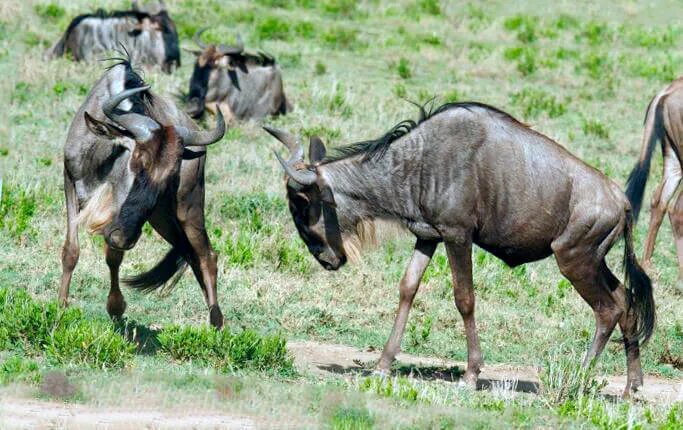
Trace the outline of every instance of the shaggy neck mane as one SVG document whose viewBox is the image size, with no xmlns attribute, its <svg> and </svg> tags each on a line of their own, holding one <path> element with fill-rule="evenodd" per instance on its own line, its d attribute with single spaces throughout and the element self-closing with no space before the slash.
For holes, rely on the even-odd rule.
<svg viewBox="0 0 683 430">
<path fill-rule="evenodd" d="M 528 127 L 509 114 L 497 108 L 483 103 L 475 102 L 455 102 L 447 103 L 435 108 L 433 102 L 429 101 L 422 105 L 417 104 L 420 114 L 418 120 L 416 121 L 410 119 L 402 121 L 397 124 L 381 137 L 373 140 L 362 141 L 334 149 L 331 154 L 324 159 L 321 164 L 326 164 L 350 158 L 356 156 L 361 156 L 361 161 L 364 162 L 381 158 L 389 148 L 391 144 L 403 136 L 407 135 L 422 123 L 441 113 L 451 109 L 458 108 L 470 109 L 476 107 L 488 110 L 492 113 L 502 116 L 508 120 L 523 126 Z"/>
</svg>

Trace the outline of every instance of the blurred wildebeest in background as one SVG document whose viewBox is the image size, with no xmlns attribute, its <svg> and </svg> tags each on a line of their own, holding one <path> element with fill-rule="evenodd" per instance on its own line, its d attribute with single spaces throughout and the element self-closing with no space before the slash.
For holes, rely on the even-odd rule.
<svg viewBox="0 0 683 430">
<path fill-rule="evenodd" d="M 679 78 L 656 95 L 648 106 L 645 118 L 645 127 L 639 160 L 629 176 L 626 193 L 633 205 L 636 220 L 639 214 L 649 173 L 652 155 L 658 141 L 661 145 L 663 158 L 663 171 L 662 180 L 657 187 L 652 198 L 650 222 L 645 244 L 643 262 L 646 267 L 650 266 L 657 234 L 666 212 L 669 216 L 677 249 L 679 274 L 679 289 L 683 281 L 683 194 L 679 189 L 683 172 L 681 153 L 683 149 L 683 78 Z"/>
<path fill-rule="evenodd" d="M 124 47 L 130 54 L 131 58 L 135 63 L 150 66 L 160 65 L 163 71 L 169 73 L 181 65 L 177 31 L 174 22 L 170 17 L 163 2 L 162 1 L 155 7 L 140 8 L 135 1 L 131 10 L 107 12 L 101 9 L 92 14 L 79 15 L 72 20 L 64 34 L 55 45 L 46 52 L 46 58 L 50 59 L 70 53 L 75 61 L 90 61 L 100 59 L 104 54 Z"/>
<path fill-rule="evenodd" d="M 190 82 L 189 93 L 187 97 L 189 114 L 195 118 L 201 117 L 206 107 L 215 112 L 216 106 L 220 106 L 226 115 L 238 120 L 257 119 L 272 115 L 287 114 L 292 108 L 284 93 L 282 74 L 273 57 L 265 53 L 245 51 L 243 43 L 238 36 L 236 45 L 224 45 L 204 44 L 199 37 L 205 29 L 195 34 L 194 41 L 202 50 L 190 50 L 197 58 Z"/>
<path fill-rule="evenodd" d="M 205 147 L 220 140 L 226 131 L 223 116 L 218 112 L 216 129 L 209 131 L 200 131 L 192 120 L 173 103 L 153 94 L 132 68 L 129 61 L 123 60 L 109 69 L 92 89 L 71 123 L 64 150 L 64 173 L 67 216 L 67 232 L 62 255 L 63 272 L 59 297 L 61 304 L 67 304 L 70 281 L 79 256 L 78 227 L 83 224 L 90 233 L 103 234 L 106 243 L 105 254 L 111 277 L 111 286 L 106 309 L 112 317 L 121 317 L 126 305 L 119 287 L 119 268 L 126 250 L 131 249 L 140 237 L 144 222 L 148 222 L 172 247 L 165 257 L 149 271 L 124 281 L 133 287 L 145 291 L 157 289 L 173 279 L 172 286 L 189 264 L 193 270 L 209 307 L 211 324 L 220 328 L 224 320 L 216 299 L 217 257 L 212 249 L 205 229 L 204 212 L 204 185 Z"/>
<path fill-rule="evenodd" d="M 469 385 L 476 384 L 482 360 L 474 314 L 474 295 L 472 279 L 472 245 L 476 244 L 513 266 L 541 259 L 554 254 L 560 270 L 594 311 L 596 328 L 593 341 L 584 361 L 586 366 L 601 353 L 616 324 L 620 324 L 627 356 L 628 378 L 625 395 L 641 386 L 643 379 L 639 355 L 639 339 L 647 340 L 653 332 L 655 311 L 650 279 L 638 264 L 632 248 L 632 215 L 629 202 L 616 183 L 575 157 L 556 142 L 524 125 L 506 113 L 486 105 L 471 102 L 447 104 L 429 112 L 421 108 L 421 120 L 401 122 L 381 138 L 340 148 L 334 156 L 328 156 L 320 138 L 311 138 L 308 165 L 303 160 L 304 149 L 293 135 L 277 130 L 265 129 L 286 145 L 290 153 L 288 162 L 278 157 L 286 173 L 286 187 L 290 210 L 299 233 L 313 255 L 326 269 L 336 270 L 346 262 L 348 251 L 344 242 L 374 220 L 398 221 L 417 237 L 414 252 L 400 284 L 400 302 L 392 332 L 378 364 L 379 371 L 387 372 L 399 349 L 409 311 L 421 279 L 438 244 L 444 242 L 452 272 L 455 303 L 464 321 L 468 351 L 468 363 L 464 378 Z M 625 239 L 625 266 L 627 288 L 612 274 L 605 261 L 606 254 L 621 236 Z"/>
</svg>

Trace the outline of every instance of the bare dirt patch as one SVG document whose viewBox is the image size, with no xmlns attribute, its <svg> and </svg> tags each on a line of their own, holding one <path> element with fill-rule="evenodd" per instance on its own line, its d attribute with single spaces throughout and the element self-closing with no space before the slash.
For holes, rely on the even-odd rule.
<svg viewBox="0 0 683 430">
<path fill-rule="evenodd" d="M 380 351 L 369 351 L 343 345 L 325 344 L 312 341 L 288 341 L 288 348 L 294 355 L 297 368 L 314 374 L 325 375 L 335 374 L 340 375 L 355 375 L 370 374 L 372 370 L 371 365 L 379 359 Z M 397 372 L 405 376 L 423 379 L 437 379 L 458 384 L 460 375 L 465 371 L 466 363 L 436 358 L 415 356 L 410 354 L 401 353 L 396 357 L 399 364 Z M 517 392 L 537 393 L 539 385 L 538 368 L 491 364 L 483 367 L 477 389 L 489 389 L 493 386 L 514 386 Z M 667 404 L 677 401 L 683 401 L 683 381 L 667 379 L 653 376 L 646 376 L 642 390 L 636 395 L 639 400 L 663 404 Z M 601 376 L 607 381 L 607 385 L 601 392 L 608 396 L 621 396 L 626 382 L 626 375 L 620 376 Z"/>
</svg>

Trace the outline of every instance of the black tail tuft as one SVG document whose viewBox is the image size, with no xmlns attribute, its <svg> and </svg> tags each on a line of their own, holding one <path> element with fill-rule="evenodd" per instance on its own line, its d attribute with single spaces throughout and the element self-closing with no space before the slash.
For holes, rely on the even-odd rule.
<svg viewBox="0 0 683 430">
<path fill-rule="evenodd" d="M 637 221 L 641 207 L 650 168 L 652 156 L 655 146 L 658 141 L 663 142 L 663 138 L 665 134 L 665 130 L 663 126 L 662 106 L 661 102 L 665 98 L 663 97 L 658 100 L 653 100 L 652 103 L 656 103 L 655 107 L 654 122 L 650 130 L 650 134 L 646 137 L 647 141 L 647 147 L 643 159 L 639 160 L 631 172 L 628 179 L 625 193 L 631 204 L 633 212 L 633 219 Z M 646 117 L 646 127 L 651 118 Z M 648 107 L 648 116 L 650 111 Z"/>
<path fill-rule="evenodd" d="M 184 257 L 182 251 L 175 247 L 165 255 L 163 259 L 147 272 L 122 280 L 128 286 L 143 292 L 151 292 L 164 286 L 168 289 L 172 288 L 179 280 L 187 266 L 187 262 Z M 166 285 L 171 278 L 170 284 Z"/>
<path fill-rule="evenodd" d="M 631 212 L 627 212 L 626 223 L 624 230 L 624 239 L 625 243 L 624 260 L 625 282 L 627 286 L 628 300 L 629 309 L 633 309 L 637 317 L 637 326 L 636 335 L 644 344 L 650 338 L 654 330 L 656 317 L 655 305 L 651 280 L 642 268 L 634 255 L 632 231 L 634 222 Z"/>
</svg>

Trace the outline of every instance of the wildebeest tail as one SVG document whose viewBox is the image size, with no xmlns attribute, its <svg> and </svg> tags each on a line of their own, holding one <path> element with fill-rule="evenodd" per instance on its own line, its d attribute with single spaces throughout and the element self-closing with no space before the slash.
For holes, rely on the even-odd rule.
<svg viewBox="0 0 683 430">
<path fill-rule="evenodd" d="M 187 266 L 187 262 L 183 251 L 177 247 L 173 247 L 155 266 L 146 272 L 137 275 L 123 280 L 126 285 L 135 289 L 145 292 L 150 292 L 165 286 L 165 288 L 172 288 L 179 280 Z"/>
<path fill-rule="evenodd" d="M 651 336 L 654 329 L 656 317 L 652 285 L 650 278 L 640 265 L 634 253 L 632 236 L 634 223 L 634 219 L 631 212 L 627 210 L 626 215 L 626 224 L 624 230 L 624 240 L 625 244 L 623 265 L 625 273 L 625 283 L 627 287 L 627 298 L 629 310 L 634 312 L 637 318 L 636 335 L 644 344 Z"/>
<path fill-rule="evenodd" d="M 662 142 L 666 133 L 663 123 L 662 106 L 662 102 L 666 97 L 660 93 L 653 99 L 648 107 L 645 120 L 645 133 L 643 140 L 640 158 L 629 175 L 625 192 L 632 206 L 634 220 L 637 221 L 641 207 L 651 163 L 652 155 L 657 142 Z"/>
<path fill-rule="evenodd" d="M 45 51 L 43 55 L 44 59 L 48 60 L 63 56 L 65 54 L 65 50 L 66 38 L 68 33 L 65 33 L 53 46 Z"/>
</svg>

